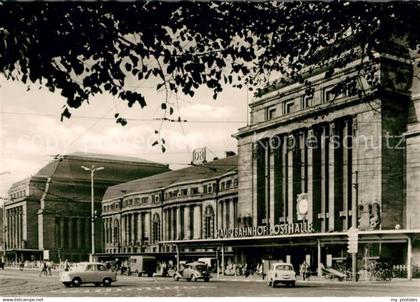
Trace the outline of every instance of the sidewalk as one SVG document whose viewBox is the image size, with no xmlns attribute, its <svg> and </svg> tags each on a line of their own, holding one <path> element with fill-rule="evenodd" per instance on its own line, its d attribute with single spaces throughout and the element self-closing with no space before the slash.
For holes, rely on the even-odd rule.
<svg viewBox="0 0 420 302">
<path fill-rule="evenodd" d="M 318 278 L 317 276 L 313 276 L 308 280 L 302 280 L 298 275 L 296 282 L 302 284 L 346 284 L 365 284 L 369 283 L 369 284 L 400 283 L 408 284 L 420 288 L 420 279 L 416 279 L 408 280 L 404 278 L 395 278 L 390 281 L 380 281 L 360 280 L 356 282 L 350 280 L 348 281 L 340 281 L 336 279 L 330 279 Z M 218 279 L 216 275 L 217 274 L 213 274 L 213 279 L 211 280 L 218 281 L 222 281 L 245 282 L 267 282 L 266 278 L 263 280 L 261 276 L 257 275 L 252 275 L 247 277 L 243 276 L 222 276 L 220 275 Z"/>
</svg>

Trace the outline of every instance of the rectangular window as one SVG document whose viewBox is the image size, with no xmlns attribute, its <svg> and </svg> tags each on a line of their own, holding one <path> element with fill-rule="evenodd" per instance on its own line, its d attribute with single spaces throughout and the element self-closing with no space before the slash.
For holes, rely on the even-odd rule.
<svg viewBox="0 0 420 302">
<path fill-rule="evenodd" d="M 329 88 L 325 88 L 323 91 L 323 102 L 328 102 L 333 100 L 335 96 L 336 95 L 332 92 L 332 88 L 330 86 Z"/>
<path fill-rule="evenodd" d="M 334 87 L 336 86 L 332 86 L 324 88 L 323 93 L 323 102 L 331 102 L 344 96 L 349 95 L 350 92 L 353 93 L 353 90 L 357 87 L 350 85 L 349 86 L 342 90 L 341 93 L 337 94 L 334 91 Z"/>
<path fill-rule="evenodd" d="M 311 107 L 313 102 L 313 96 L 304 95 L 302 98 L 302 104 L 301 108 L 304 109 Z"/>
<path fill-rule="evenodd" d="M 229 179 L 226 183 L 226 189 L 230 189 L 232 185 L 232 181 L 230 180 Z"/>
<path fill-rule="evenodd" d="M 289 101 L 284 103 L 284 114 L 289 114 L 293 112 L 294 112 L 294 105 L 295 107 L 294 101 Z"/>
<path fill-rule="evenodd" d="M 208 186 L 208 193 L 213 193 L 213 185 L 211 184 L 209 185 Z"/>
<path fill-rule="evenodd" d="M 147 203 L 148 201 L 148 197 L 142 197 L 141 200 L 142 203 Z"/>
<path fill-rule="evenodd" d="M 193 187 L 192 189 L 191 187 L 191 193 L 192 195 L 196 195 L 200 192 L 199 191 L 197 187 Z"/>
<path fill-rule="evenodd" d="M 183 189 L 182 188 L 181 193 L 182 196 L 186 196 L 188 193 L 188 189 Z"/>
<path fill-rule="evenodd" d="M 276 108 L 274 106 L 270 106 L 265 109 L 266 110 L 265 113 L 265 118 L 266 120 L 270 120 L 276 117 Z"/>
</svg>

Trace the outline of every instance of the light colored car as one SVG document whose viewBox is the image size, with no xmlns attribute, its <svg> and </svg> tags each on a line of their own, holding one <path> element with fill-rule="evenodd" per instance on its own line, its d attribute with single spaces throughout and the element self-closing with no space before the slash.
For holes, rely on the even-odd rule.
<svg viewBox="0 0 420 302">
<path fill-rule="evenodd" d="M 296 274 L 292 265 L 287 263 L 274 263 L 271 270 L 268 271 L 267 276 L 267 284 L 270 286 L 275 287 L 277 284 L 282 283 L 286 285 L 286 286 L 290 286 L 294 287 L 295 286 L 296 278 Z"/>
<path fill-rule="evenodd" d="M 80 263 L 73 267 L 68 271 L 61 272 L 60 276 L 60 280 L 66 287 L 70 287 L 72 284 L 74 287 L 78 287 L 82 284 L 87 283 L 92 283 L 99 287 L 102 283 L 105 286 L 111 286 L 112 282 L 117 281 L 116 276 L 116 272 L 108 271 L 103 263 L 85 263 Z"/>
<path fill-rule="evenodd" d="M 174 273 L 173 277 L 175 281 L 179 281 L 181 279 L 185 279 L 188 281 L 192 281 L 194 282 L 200 279 L 205 280 L 203 281 L 208 282 L 211 277 L 206 264 L 202 262 L 191 262 L 193 263 L 189 263 L 185 264 L 184 268 L 181 268 L 181 270 Z"/>
</svg>

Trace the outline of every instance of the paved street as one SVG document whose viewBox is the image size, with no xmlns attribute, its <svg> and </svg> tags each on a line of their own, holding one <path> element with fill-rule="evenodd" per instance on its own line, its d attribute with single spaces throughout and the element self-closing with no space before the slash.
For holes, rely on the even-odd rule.
<svg viewBox="0 0 420 302">
<path fill-rule="evenodd" d="M 59 282 L 57 271 L 51 276 L 38 278 L 38 271 L 28 270 L 21 272 L 17 270 L 7 269 L 0 272 L 0 296 L 6 297 L 11 296 L 41 296 L 45 297 L 62 296 L 98 296 L 133 297 L 137 296 L 158 297 L 172 297 L 193 296 L 212 297 L 235 296 L 285 296 L 289 297 L 322 296 L 367 296 L 420 297 L 420 281 L 394 280 L 390 282 L 347 283 L 343 282 L 298 281 L 296 288 L 287 288 L 283 286 L 272 288 L 268 287 L 265 282 L 257 281 L 213 280 L 207 283 L 203 282 L 190 282 L 184 281 L 176 282 L 169 278 L 140 278 L 132 276 L 118 276 L 118 281 L 108 288 L 85 285 L 79 288 L 66 288 Z"/>
</svg>

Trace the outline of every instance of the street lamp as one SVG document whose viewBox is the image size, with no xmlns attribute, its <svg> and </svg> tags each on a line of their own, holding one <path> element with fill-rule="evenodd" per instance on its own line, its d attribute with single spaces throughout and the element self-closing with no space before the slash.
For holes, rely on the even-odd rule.
<svg viewBox="0 0 420 302">
<path fill-rule="evenodd" d="M 95 220 L 94 199 L 94 175 L 96 171 L 99 171 L 104 169 L 104 167 L 97 167 L 96 169 L 94 165 L 92 165 L 91 168 L 85 167 L 86 166 L 81 166 L 82 169 L 91 173 L 91 249 L 91 257 L 90 261 L 93 262 L 95 253 Z"/>
</svg>

